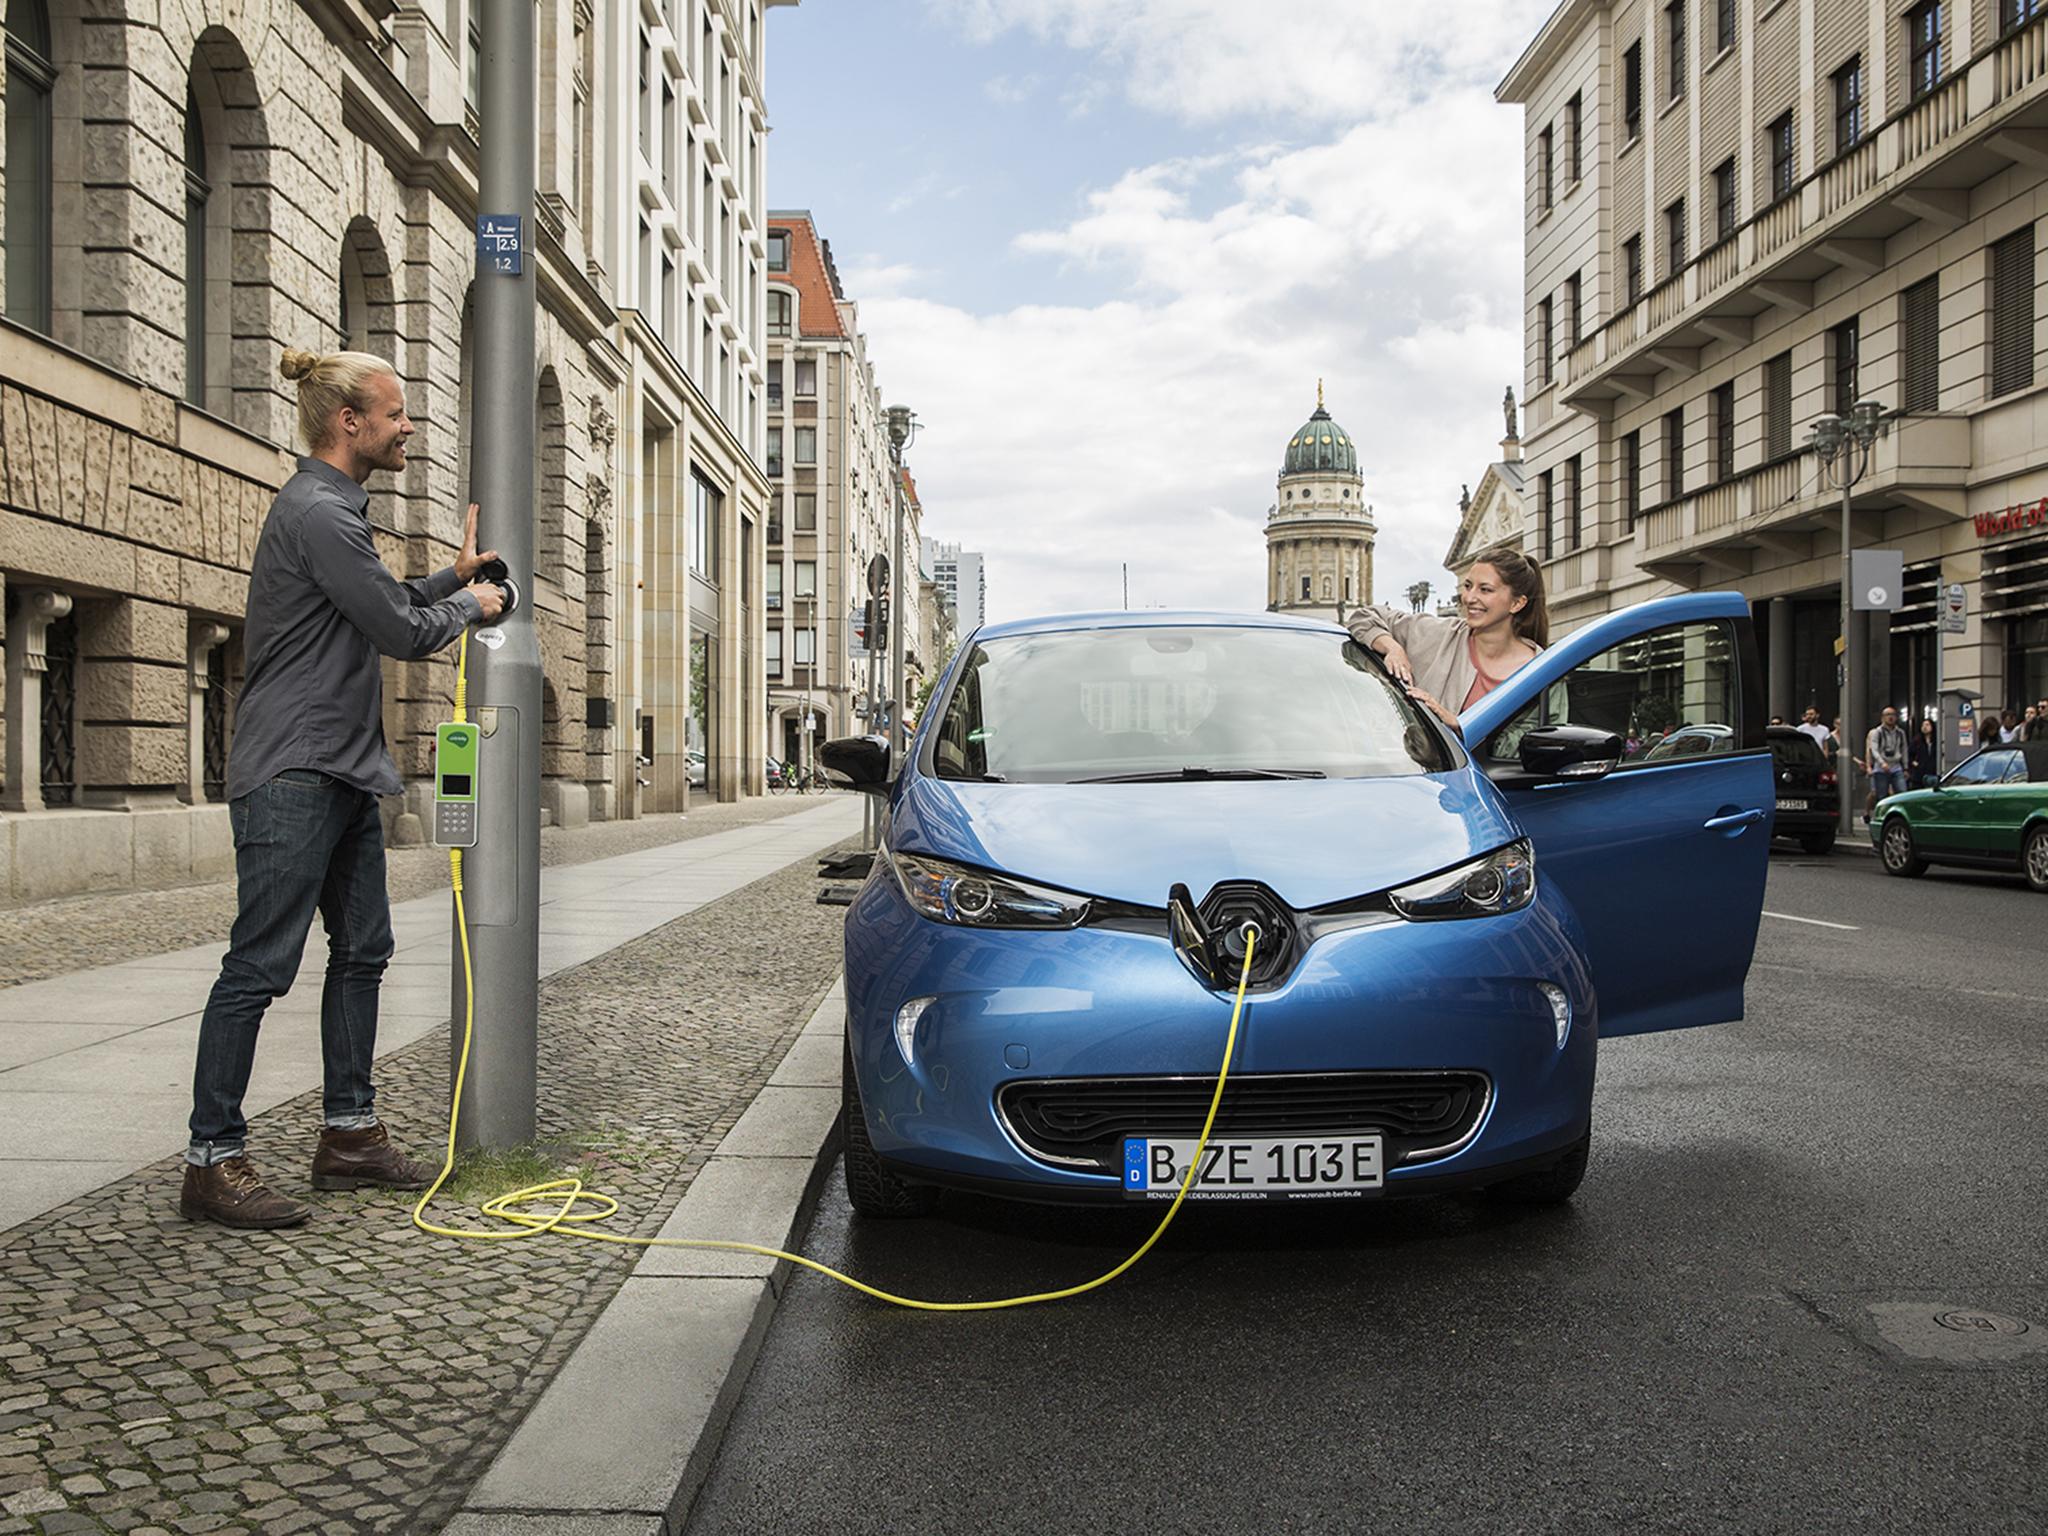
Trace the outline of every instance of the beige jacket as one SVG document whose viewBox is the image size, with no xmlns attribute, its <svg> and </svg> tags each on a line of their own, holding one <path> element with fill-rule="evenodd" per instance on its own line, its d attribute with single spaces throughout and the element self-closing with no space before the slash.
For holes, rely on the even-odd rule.
<svg viewBox="0 0 2048 1536">
<path fill-rule="evenodd" d="M 1358 608 L 1349 617 L 1346 628 L 1357 641 L 1369 649 L 1378 637 L 1389 634 L 1409 654 L 1416 686 L 1454 714 L 1459 713 L 1477 675 L 1471 659 L 1470 627 L 1464 619 L 1421 615 L 1384 605 Z"/>
</svg>

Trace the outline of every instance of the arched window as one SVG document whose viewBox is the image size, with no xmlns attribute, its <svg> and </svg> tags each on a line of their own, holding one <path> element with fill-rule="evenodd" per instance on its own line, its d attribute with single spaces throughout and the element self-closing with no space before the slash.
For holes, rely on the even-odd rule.
<svg viewBox="0 0 2048 1536">
<path fill-rule="evenodd" d="M 47 333 L 51 327 L 52 215 L 53 151 L 51 104 L 56 80 L 47 7 L 43 0 L 12 0 L 7 9 L 6 63 L 5 248 L 6 314 L 17 322 Z"/>
<path fill-rule="evenodd" d="M 198 99 L 188 84 L 184 137 L 184 285 L 186 362 L 185 399 L 202 410 L 207 405 L 207 282 L 208 206 L 212 189 L 207 177 L 206 133 Z"/>
</svg>

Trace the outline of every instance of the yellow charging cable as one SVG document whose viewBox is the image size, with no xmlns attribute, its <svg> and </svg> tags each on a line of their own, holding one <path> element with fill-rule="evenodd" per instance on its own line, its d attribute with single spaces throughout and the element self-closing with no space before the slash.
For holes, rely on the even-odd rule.
<svg viewBox="0 0 2048 1536">
<path fill-rule="evenodd" d="M 475 1006 L 473 968 L 464 907 L 460 849 L 450 849 L 451 878 L 465 977 L 465 1017 L 442 1170 L 414 1207 L 412 1224 L 430 1234 L 469 1240 L 516 1240 L 548 1232 L 627 1246 L 687 1248 L 748 1253 L 801 1266 L 886 1303 L 908 1309 L 942 1312 L 993 1311 L 1070 1298 L 1103 1287 L 1132 1269 L 1157 1243 L 1174 1220 L 1198 1171 L 1217 1116 L 1232 1061 L 1250 977 L 1258 930 L 1248 925 L 1244 961 L 1226 1037 L 1217 1083 L 1189 1167 L 1159 1224 L 1133 1253 L 1109 1270 L 1090 1280 L 1055 1290 L 982 1301 L 932 1301 L 890 1293 L 802 1255 L 762 1245 L 729 1240 L 648 1238 L 603 1231 L 592 1226 L 618 1213 L 619 1205 L 611 1197 L 588 1189 L 574 1176 L 527 1186 L 492 1198 L 481 1206 L 481 1214 L 512 1224 L 502 1228 L 451 1228 L 426 1221 L 424 1211 L 453 1171 L 460 1102 L 473 1036 Z M 456 722 L 466 721 L 466 629 L 459 650 L 454 712 Z M 527 1206 L 550 1207 L 545 1213 L 530 1211 Z"/>
</svg>

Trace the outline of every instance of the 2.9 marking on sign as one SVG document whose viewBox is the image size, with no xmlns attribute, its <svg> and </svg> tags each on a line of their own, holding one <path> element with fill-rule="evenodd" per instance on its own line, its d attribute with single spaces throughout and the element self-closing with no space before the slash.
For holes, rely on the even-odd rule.
<svg viewBox="0 0 2048 1536">
<path fill-rule="evenodd" d="M 507 214 L 478 214 L 475 219 L 479 270 L 509 275 L 519 275 L 522 270 L 522 220 L 520 216 Z"/>
</svg>

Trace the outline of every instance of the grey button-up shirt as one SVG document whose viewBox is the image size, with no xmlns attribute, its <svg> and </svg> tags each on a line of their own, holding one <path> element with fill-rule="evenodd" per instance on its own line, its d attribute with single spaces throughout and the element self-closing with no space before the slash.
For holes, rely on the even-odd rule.
<svg viewBox="0 0 2048 1536">
<path fill-rule="evenodd" d="M 240 797 L 286 769 L 312 769 L 379 796 L 399 793 L 401 781 L 382 734 L 380 653 L 402 659 L 421 659 L 449 645 L 482 611 L 452 567 L 424 579 L 398 582 L 376 554 L 366 513 L 368 492 L 325 461 L 305 457 L 266 517 L 252 563 L 245 634 L 245 680 L 237 706 L 227 786 L 230 799 Z"/>
</svg>

